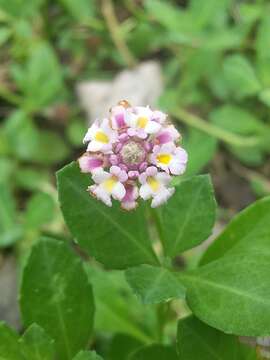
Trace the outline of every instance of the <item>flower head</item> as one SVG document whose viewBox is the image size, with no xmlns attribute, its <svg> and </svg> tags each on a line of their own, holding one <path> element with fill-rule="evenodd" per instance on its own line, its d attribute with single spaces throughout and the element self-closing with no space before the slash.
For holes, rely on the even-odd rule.
<svg viewBox="0 0 270 360">
<path fill-rule="evenodd" d="M 123 209 L 131 210 L 137 207 L 139 198 L 146 200 L 151 199 L 151 206 L 156 207 L 167 201 L 174 194 L 174 189 L 170 184 L 172 176 L 184 174 L 187 162 L 187 152 L 177 144 L 181 136 L 175 127 L 167 121 L 167 115 L 160 111 L 154 111 L 149 107 L 132 107 L 125 101 L 121 101 L 118 105 L 113 107 L 108 118 L 101 121 L 96 121 L 88 130 L 84 138 L 84 143 L 88 143 L 87 150 L 79 159 L 79 165 L 82 172 L 90 173 L 94 182 L 88 189 L 91 194 L 109 206 L 112 206 L 112 198 L 119 201 Z"/>
</svg>

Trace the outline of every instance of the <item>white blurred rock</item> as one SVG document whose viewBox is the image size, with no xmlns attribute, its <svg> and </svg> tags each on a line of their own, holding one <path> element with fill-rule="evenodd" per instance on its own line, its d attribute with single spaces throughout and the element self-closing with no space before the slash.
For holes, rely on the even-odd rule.
<svg viewBox="0 0 270 360">
<path fill-rule="evenodd" d="M 88 81 L 82 82 L 77 85 L 77 92 L 81 105 L 86 112 L 90 123 L 91 123 L 97 118 L 105 117 L 112 106 L 124 99 L 128 101 L 133 105 L 150 105 L 154 106 L 156 103 L 163 90 L 163 82 L 161 66 L 157 61 L 148 61 L 138 65 L 138 66 L 131 70 L 126 70 L 119 72 L 112 81 Z"/>
</svg>

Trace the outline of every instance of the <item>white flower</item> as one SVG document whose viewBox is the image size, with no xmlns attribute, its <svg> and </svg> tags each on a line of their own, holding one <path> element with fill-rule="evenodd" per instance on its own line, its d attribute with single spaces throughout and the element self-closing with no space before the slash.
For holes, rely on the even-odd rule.
<svg viewBox="0 0 270 360">
<path fill-rule="evenodd" d="M 160 131 L 155 135 L 155 143 L 158 143 L 156 144 L 161 145 L 167 143 L 174 142 L 178 141 L 181 137 L 180 134 L 176 128 L 173 125 L 169 125 L 165 127 L 162 127 Z"/>
<path fill-rule="evenodd" d="M 83 142 L 85 143 L 89 143 L 86 151 L 93 152 L 101 151 L 105 153 L 110 151 L 112 147 L 112 144 L 116 141 L 117 137 L 117 132 L 112 129 L 109 123 L 109 119 L 105 119 L 100 123 L 97 121 L 89 128 L 85 136 Z"/>
<path fill-rule="evenodd" d="M 105 164 L 105 162 L 107 163 L 106 159 L 103 154 L 97 153 L 92 154 L 87 152 L 81 156 L 78 160 L 80 168 L 83 173 L 93 173 L 102 169 Z"/>
<path fill-rule="evenodd" d="M 108 206 L 112 206 L 111 196 L 116 200 L 121 201 L 125 197 L 126 193 L 125 187 L 123 184 L 128 178 L 126 172 L 122 170 L 117 166 L 113 166 L 110 168 L 110 172 L 103 171 L 103 170 L 95 172 L 92 177 L 96 185 L 89 186 L 89 191 Z"/>
<path fill-rule="evenodd" d="M 125 196 L 122 200 L 121 205 L 122 209 L 129 211 L 134 209 L 136 208 L 138 204 L 137 201 L 136 201 L 139 195 L 138 188 L 137 186 L 131 183 L 126 183 L 125 188 L 126 192 Z"/>
<path fill-rule="evenodd" d="M 127 125 L 126 119 L 128 118 L 130 113 L 131 113 L 131 109 L 127 109 L 123 106 L 122 105 L 118 105 L 113 107 L 112 107 L 110 111 L 110 117 L 112 128 L 115 130 L 119 130 L 125 128 Z"/>
<path fill-rule="evenodd" d="M 151 156 L 151 162 L 158 167 L 163 170 L 174 175 L 179 175 L 183 174 L 186 168 L 188 157 L 186 151 L 180 147 L 176 147 L 174 143 L 166 143 L 160 146 L 156 145 L 153 149 L 153 153 Z"/>
<path fill-rule="evenodd" d="M 160 129 L 162 124 L 158 121 L 160 117 L 159 111 L 156 115 L 156 120 L 154 117 L 156 112 L 152 111 L 149 106 L 146 107 L 135 107 L 133 112 L 129 114 L 129 115 L 126 120 L 127 124 L 131 127 L 130 128 L 127 133 L 131 136 L 137 135 L 141 138 L 146 138 L 148 134 L 152 134 L 157 133 Z"/>
<path fill-rule="evenodd" d="M 148 167 L 144 173 L 140 175 L 139 180 L 142 185 L 140 188 L 139 193 L 140 197 L 145 200 L 149 199 L 152 197 L 153 199 L 151 203 L 151 207 L 155 208 L 166 202 L 173 194 L 175 190 L 173 187 L 168 187 L 171 179 L 170 175 L 164 172 L 158 172 L 157 168 L 153 166 Z"/>
</svg>

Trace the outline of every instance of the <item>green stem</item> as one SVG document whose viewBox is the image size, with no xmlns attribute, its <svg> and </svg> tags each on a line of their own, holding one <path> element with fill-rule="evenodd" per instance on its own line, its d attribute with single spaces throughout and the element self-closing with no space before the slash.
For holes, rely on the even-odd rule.
<svg viewBox="0 0 270 360">
<path fill-rule="evenodd" d="M 159 239 L 162 245 L 163 253 L 164 255 L 165 249 L 165 241 L 162 224 L 160 216 L 157 209 L 153 208 L 150 208 L 151 215 L 153 220 L 155 224 L 156 229 L 159 237 Z"/>
<path fill-rule="evenodd" d="M 170 111 L 170 114 L 176 118 L 177 120 L 195 128 L 208 134 L 220 140 L 221 140 L 230 145 L 244 147 L 251 147 L 256 146 L 260 143 L 260 139 L 257 137 L 244 137 L 234 134 L 204 120 L 197 116 L 196 116 L 181 108 Z"/>
<path fill-rule="evenodd" d="M 132 67 L 136 65 L 136 60 L 130 51 L 123 37 L 122 36 L 120 26 L 117 19 L 115 12 L 114 6 L 112 0 L 103 0 L 102 3 L 101 7 L 102 11 L 113 41 L 116 47 L 124 60 L 129 67 Z"/>
</svg>

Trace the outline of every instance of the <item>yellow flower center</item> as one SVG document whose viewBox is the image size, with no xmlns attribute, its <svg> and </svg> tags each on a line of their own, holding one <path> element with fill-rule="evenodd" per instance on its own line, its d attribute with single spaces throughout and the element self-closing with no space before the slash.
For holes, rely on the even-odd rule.
<svg viewBox="0 0 270 360">
<path fill-rule="evenodd" d="M 140 128 L 144 129 L 147 124 L 148 120 L 148 118 L 146 117 L 139 117 L 137 120 L 137 126 Z"/>
<path fill-rule="evenodd" d="M 153 192 L 157 192 L 159 190 L 160 184 L 154 177 L 148 177 L 147 180 L 148 185 L 150 186 Z"/>
<path fill-rule="evenodd" d="M 157 161 L 162 164 L 167 165 L 169 164 L 172 158 L 173 157 L 169 154 L 164 153 L 162 154 L 157 155 Z"/>
<path fill-rule="evenodd" d="M 109 139 L 107 135 L 103 132 L 102 131 L 98 131 L 95 136 L 95 140 L 97 140 L 98 141 L 106 144 L 109 143 Z"/>
<path fill-rule="evenodd" d="M 115 186 L 118 180 L 115 176 L 113 176 L 111 177 L 106 180 L 105 180 L 103 184 L 105 188 L 108 192 L 112 192 L 113 187 Z"/>
</svg>

